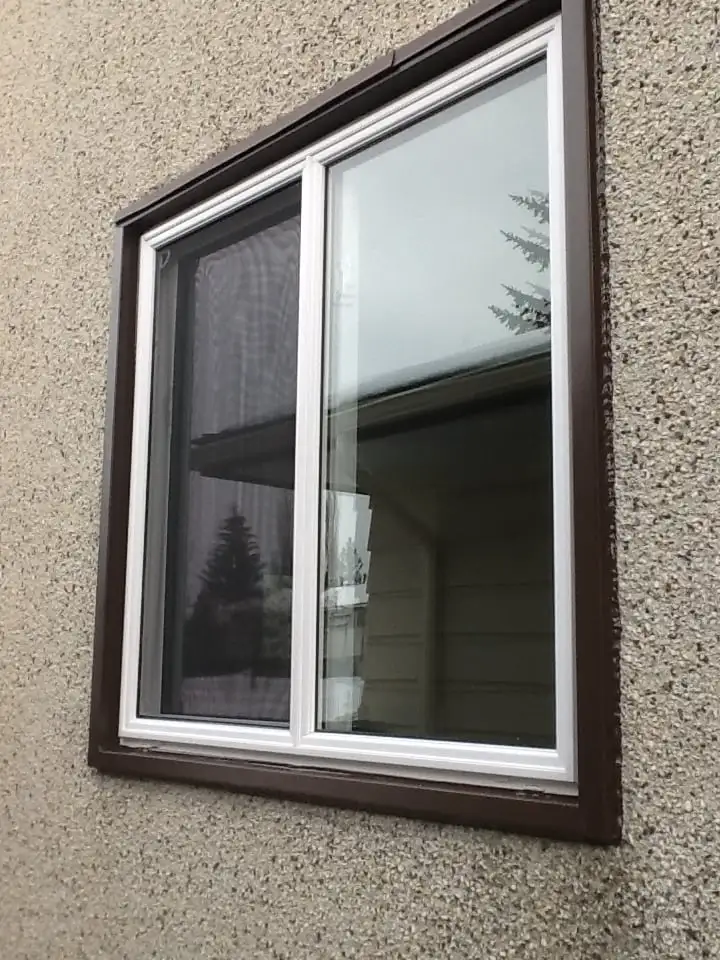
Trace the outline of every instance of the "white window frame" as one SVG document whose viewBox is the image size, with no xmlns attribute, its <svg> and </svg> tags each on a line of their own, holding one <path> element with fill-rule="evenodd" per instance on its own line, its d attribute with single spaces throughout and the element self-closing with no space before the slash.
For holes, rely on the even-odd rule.
<svg viewBox="0 0 720 960">
<path fill-rule="evenodd" d="M 577 794 L 572 504 L 566 268 L 561 35 L 560 16 L 550 19 L 315 144 L 314 149 L 293 156 L 145 233 L 140 242 L 131 476 L 119 729 L 121 744 L 196 755 L 230 757 L 374 772 L 433 780 L 527 788 L 562 794 Z M 556 749 L 549 749 L 317 731 L 320 518 L 319 513 L 321 444 L 326 178 L 329 165 L 541 57 L 547 64 L 551 282 L 551 365 L 553 494 Z M 302 182 L 296 442 L 290 717 L 289 729 L 229 722 L 137 716 L 150 419 L 156 263 L 161 251 L 169 244 L 297 180 Z"/>
</svg>

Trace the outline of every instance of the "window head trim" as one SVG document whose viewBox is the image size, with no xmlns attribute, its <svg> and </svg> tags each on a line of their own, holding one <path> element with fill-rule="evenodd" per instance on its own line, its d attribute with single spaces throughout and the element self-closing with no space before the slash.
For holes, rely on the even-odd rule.
<svg viewBox="0 0 720 960">
<path fill-rule="evenodd" d="M 548 19 L 394 101 L 377 111 L 358 120 L 250 178 L 154 227 L 142 237 L 155 251 L 300 178 L 308 158 L 326 167 L 402 129 L 408 125 L 522 67 L 545 55 L 553 42 L 557 48 L 552 62 L 558 69 L 561 65 L 560 18 L 556 16 Z M 553 92 L 562 96 L 560 75 L 556 81 L 560 89 Z"/>
</svg>

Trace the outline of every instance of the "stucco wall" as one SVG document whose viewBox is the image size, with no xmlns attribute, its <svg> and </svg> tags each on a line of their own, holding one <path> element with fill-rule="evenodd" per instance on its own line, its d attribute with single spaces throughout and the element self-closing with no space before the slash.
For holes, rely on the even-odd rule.
<svg viewBox="0 0 720 960">
<path fill-rule="evenodd" d="M 720 662 L 718 642 L 720 603 L 720 313 L 717 240 L 720 172 L 717 9 L 711 0 L 600 0 L 608 257 L 606 300 L 614 337 L 616 450 L 622 651 L 626 843 L 618 850 L 602 851 L 162 785 L 100 778 L 85 767 L 103 415 L 112 215 L 118 207 L 451 13 L 462 0 L 53 0 L 1 0 L 0 19 L 0 954 L 4 960 L 252 958 L 426 957 L 531 958 L 720 958 Z"/>
</svg>

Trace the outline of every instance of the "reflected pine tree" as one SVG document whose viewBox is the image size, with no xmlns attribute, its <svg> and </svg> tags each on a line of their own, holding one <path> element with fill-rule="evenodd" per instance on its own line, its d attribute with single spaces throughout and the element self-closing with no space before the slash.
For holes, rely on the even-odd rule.
<svg viewBox="0 0 720 960">
<path fill-rule="evenodd" d="M 356 546 L 352 538 L 348 538 L 341 552 L 339 559 L 339 568 L 337 582 L 332 584 L 333 586 L 356 585 L 361 585 L 367 582 L 367 575 L 365 571 L 363 559 Z"/>
<path fill-rule="evenodd" d="M 527 284 L 528 290 L 521 290 L 517 287 L 502 284 L 512 304 L 508 308 L 490 306 L 492 312 L 513 334 L 549 328 L 551 319 L 550 290 L 540 284 Z M 527 262 L 535 265 L 541 274 L 548 272 L 550 265 L 550 249 L 547 228 L 549 221 L 549 194 L 532 190 L 526 195 L 510 195 L 514 203 L 530 212 L 543 230 L 524 227 L 524 236 L 506 231 L 501 231 L 506 240 L 523 255 Z"/>
<path fill-rule="evenodd" d="M 265 571 L 264 582 L 262 670 L 263 675 L 289 677 L 292 611 L 293 533 L 293 493 L 286 493 L 278 506 L 275 538 L 276 550 Z"/>
<path fill-rule="evenodd" d="M 255 669 L 262 650 L 263 634 L 263 568 L 256 540 L 244 516 L 234 511 L 221 525 L 201 578 L 201 587 L 185 625 L 184 640 L 183 672 L 185 676 L 215 676 Z"/>
</svg>

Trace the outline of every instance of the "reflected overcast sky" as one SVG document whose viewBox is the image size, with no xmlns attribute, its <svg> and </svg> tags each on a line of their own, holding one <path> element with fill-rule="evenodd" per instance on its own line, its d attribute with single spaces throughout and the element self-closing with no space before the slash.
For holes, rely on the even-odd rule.
<svg viewBox="0 0 720 960">
<path fill-rule="evenodd" d="M 521 287 L 534 282 L 549 287 L 548 273 L 541 274 L 502 234 L 502 230 L 523 234 L 523 228 L 544 230 L 528 210 L 515 204 L 510 196 L 548 190 L 546 69 L 541 61 L 333 167 L 330 173 L 329 276 L 330 395 L 364 392 L 375 383 L 419 365 L 431 364 L 514 337 L 491 311 L 490 306 L 512 307 L 502 284 Z"/>
</svg>

